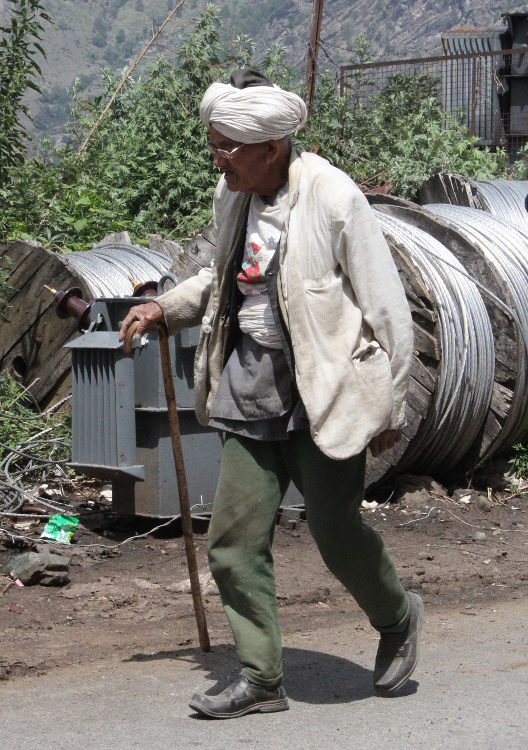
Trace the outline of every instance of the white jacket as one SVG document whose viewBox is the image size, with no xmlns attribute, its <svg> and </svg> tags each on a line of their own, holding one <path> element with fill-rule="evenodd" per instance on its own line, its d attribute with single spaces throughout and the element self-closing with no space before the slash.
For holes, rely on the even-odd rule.
<svg viewBox="0 0 528 750">
<path fill-rule="evenodd" d="M 321 450 L 331 458 L 344 459 L 360 452 L 381 430 L 403 426 L 413 343 L 412 319 L 403 288 L 387 244 L 365 197 L 349 177 L 315 154 L 293 152 L 289 166 L 289 195 L 278 202 L 284 217 L 278 285 L 282 313 L 289 331 L 294 353 L 296 384 L 308 416 L 313 438 Z M 206 424 L 222 371 L 225 314 L 232 283 L 236 245 L 245 234 L 244 215 L 250 196 L 229 191 L 222 176 L 215 193 L 216 255 L 211 266 L 157 299 L 171 334 L 185 327 L 202 323 L 202 332 L 195 359 L 195 384 L 196 412 L 200 423 Z"/>
</svg>

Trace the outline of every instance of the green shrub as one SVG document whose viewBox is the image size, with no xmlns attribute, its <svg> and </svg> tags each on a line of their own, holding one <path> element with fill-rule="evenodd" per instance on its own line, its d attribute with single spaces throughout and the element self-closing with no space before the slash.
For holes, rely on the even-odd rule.
<svg viewBox="0 0 528 750">
<path fill-rule="evenodd" d="M 509 462 L 512 472 L 519 478 L 528 478 L 528 447 L 522 443 L 516 443 L 512 448 L 513 455 Z"/>
<path fill-rule="evenodd" d="M 39 0 L 8 0 L 12 5 L 8 26 L 0 26 L 0 126 L 0 188 L 6 183 L 10 170 L 18 166 L 23 162 L 29 137 L 26 127 L 22 124 L 21 114 L 33 121 L 28 107 L 22 100 L 28 89 L 41 92 L 36 82 L 41 76 L 41 70 L 35 59 L 36 54 L 40 53 L 45 57 L 40 41 L 44 28 L 42 22 L 53 23 Z"/>
<path fill-rule="evenodd" d="M 320 153 L 349 174 L 358 182 L 374 187 L 382 177 L 391 182 L 393 193 L 404 198 L 412 198 L 421 185 L 431 174 L 446 171 L 459 173 L 473 179 L 486 179 L 503 175 L 506 165 L 506 154 L 499 150 L 494 152 L 476 147 L 477 138 L 470 136 L 461 119 L 450 118 L 445 122 L 445 116 L 438 102 L 437 90 L 438 82 L 430 76 L 413 76 L 397 75 L 389 77 L 384 88 L 372 97 L 368 105 L 364 104 L 359 96 L 351 101 L 341 100 L 336 94 L 336 84 L 326 70 L 319 79 L 311 115 L 306 131 L 300 133 L 300 142 L 306 147 L 316 145 L 320 147 Z M 361 91 L 361 81 L 356 80 L 354 90 Z"/>
<path fill-rule="evenodd" d="M 69 454 L 71 419 L 69 415 L 52 416 L 36 412 L 34 402 L 25 389 L 13 378 L 5 372 L 0 372 L 0 442 L 12 448 L 46 430 L 45 440 L 56 439 L 62 441 L 68 445 L 58 446 L 55 456 L 55 460 L 67 458 Z M 0 445 L 0 456 L 3 457 L 8 450 Z M 45 450 L 49 450 L 48 444 Z"/>
</svg>

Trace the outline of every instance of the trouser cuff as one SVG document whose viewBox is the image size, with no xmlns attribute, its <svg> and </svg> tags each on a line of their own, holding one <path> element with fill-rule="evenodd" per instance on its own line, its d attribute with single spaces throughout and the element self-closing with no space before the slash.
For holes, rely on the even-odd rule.
<svg viewBox="0 0 528 750">
<path fill-rule="evenodd" d="M 405 599 L 397 614 L 398 618 L 395 622 L 387 626 L 379 626 L 372 622 L 370 623 L 379 633 L 388 633 L 401 631 L 409 617 L 411 612 L 410 601 L 406 593 Z"/>
<path fill-rule="evenodd" d="M 266 679 L 258 675 L 250 668 L 245 667 L 241 670 L 241 674 L 250 682 L 261 687 L 263 687 L 269 690 L 274 690 L 282 684 L 283 674 L 281 673 L 278 677 Z"/>
</svg>

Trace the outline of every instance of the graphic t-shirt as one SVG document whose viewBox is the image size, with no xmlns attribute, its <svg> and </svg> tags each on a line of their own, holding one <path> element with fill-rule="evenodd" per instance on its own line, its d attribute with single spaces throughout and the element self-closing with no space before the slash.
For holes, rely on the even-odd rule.
<svg viewBox="0 0 528 750">
<path fill-rule="evenodd" d="M 282 349 L 281 339 L 274 320 L 266 285 L 265 272 L 279 244 L 283 223 L 283 219 L 277 200 L 288 192 L 288 184 L 277 193 L 273 205 L 268 204 L 258 195 L 252 196 L 249 210 L 245 248 L 241 269 L 237 277 L 238 286 L 245 298 L 238 315 L 240 328 L 245 333 L 249 333 L 260 345 L 272 348 Z"/>
</svg>

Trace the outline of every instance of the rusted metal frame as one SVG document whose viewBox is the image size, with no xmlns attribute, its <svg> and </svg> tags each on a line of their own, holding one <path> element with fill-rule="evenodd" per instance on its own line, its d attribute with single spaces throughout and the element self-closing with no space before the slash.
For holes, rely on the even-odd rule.
<svg viewBox="0 0 528 750">
<path fill-rule="evenodd" d="M 340 66 L 340 94 L 343 99 L 345 92 L 345 77 L 347 72 L 366 70 L 384 69 L 392 67 L 401 67 L 407 65 L 428 65 L 432 63 L 441 63 L 465 60 L 473 60 L 472 71 L 470 87 L 471 118 L 468 123 L 471 135 L 476 135 L 476 112 L 477 86 L 477 59 L 503 57 L 510 57 L 516 54 L 528 53 L 528 47 L 518 47 L 505 50 L 492 50 L 467 53 L 461 53 L 454 55 L 444 55 L 431 57 L 413 58 L 402 60 L 397 60 L 348 65 Z M 457 65 L 457 91 L 455 95 L 458 100 L 459 83 Z"/>
<path fill-rule="evenodd" d="M 528 53 L 528 46 L 513 49 L 503 50 L 486 51 L 471 53 L 462 53 L 455 55 L 446 55 L 431 57 L 425 57 L 400 60 L 384 61 L 360 64 L 346 65 L 340 66 L 340 70 L 342 74 L 347 71 L 403 65 L 439 62 L 448 60 L 469 59 L 476 57 L 489 57 L 504 56 L 523 53 Z"/>
<path fill-rule="evenodd" d="M 345 86 L 345 76 L 347 72 L 361 70 L 404 66 L 405 65 L 414 65 L 432 63 L 441 63 L 441 62 L 488 57 L 510 56 L 514 54 L 528 53 L 528 47 L 519 47 L 514 49 L 486 51 L 470 53 L 462 53 L 455 55 L 446 55 L 431 57 L 413 58 L 401 60 L 386 61 L 340 66 L 340 90 L 341 96 L 344 96 Z"/>
<path fill-rule="evenodd" d="M 476 114 L 475 110 L 476 104 L 476 82 L 477 66 L 476 64 L 477 60 L 475 56 L 472 59 L 471 88 L 471 111 L 470 134 L 471 136 L 475 136 L 476 132 Z"/>
</svg>

